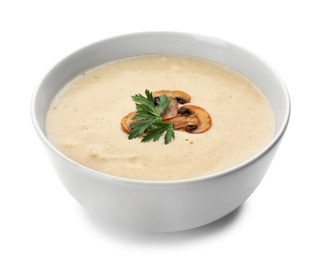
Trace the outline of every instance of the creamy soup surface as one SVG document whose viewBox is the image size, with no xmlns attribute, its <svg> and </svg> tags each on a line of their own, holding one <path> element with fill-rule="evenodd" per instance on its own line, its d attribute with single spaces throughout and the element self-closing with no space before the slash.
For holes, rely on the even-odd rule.
<svg viewBox="0 0 318 260">
<path fill-rule="evenodd" d="M 268 101 L 258 88 L 247 78 L 236 72 L 219 64 L 208 61 L 182 56 L 154 56 L 135 57 L 105 64 L 90 70 L 77 77 L 61 90 L 52 102 L 46 117 L 46 124 L 47 136 L 54 146 L 64 154 L 78 163 L 101 172 L 125 178 L 148 180 L 175 180 L 195 178 L 223 171 L 243 162 L 258 152 L 268 144 L 274 133 L 274 117 L 272 109 Z M 129 141 L 127 133 L 122 130 L 120 123 L 122 118 L 130 112 L 135 111 L 135 104 L 130 97 L 139 93 L 144 95 L 145 88 L 153 91 L 165 89 L 184 91 L 191 96 L 191 104 L 199 106 L 208 111 L 212 119 L 212 127 L 206 132 L 199 134 L 192 134 L 181 131 L 175 131 L 175 139 L 168 145 L 164 144 L 163 137 L 157 142 L 141 142 L 139 137 Z"/>
</svg>

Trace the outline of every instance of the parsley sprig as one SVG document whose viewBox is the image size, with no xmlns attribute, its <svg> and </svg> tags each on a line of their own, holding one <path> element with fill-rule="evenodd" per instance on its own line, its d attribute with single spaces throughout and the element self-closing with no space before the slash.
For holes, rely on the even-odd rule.
<svg viewBox="0 0 318 260">
<path fill-rule="evenodd" d="M 136 107 L 137 111 L 133 118 L 132 118 L 135 122 L 131 124 L 128 138 L 132 139 L 142 135 L 142 142 L 158 141 L 164 133 L 164 140 L 165 144 L 169 144 L 175 136 L 173 127 L 173 123 L 168 123 L 161 120 L 161 116 L 170 103 L 170 101 L 165 94 L 161 95 L 158 99 L 154 100 L 151 92 L 146 89 L 145 92 L 146 97 L 140 94 L 132 96 L 133 101 L 136 103 Z"/>
</svg>

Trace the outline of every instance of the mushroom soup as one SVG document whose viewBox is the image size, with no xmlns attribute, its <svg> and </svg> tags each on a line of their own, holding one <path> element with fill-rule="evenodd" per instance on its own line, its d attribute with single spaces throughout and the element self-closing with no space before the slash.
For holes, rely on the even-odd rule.
<svg viewBox="0 0 318 260">
<path fill-rule="evenodd" d="M 149 55 L 120 60 L 99 66 L 79 75 L 60 91 L 51 104 L 46 117 L 46 131 L 50 142 L 65 155 L 78 163 L 101 172 L 125 178 L 147 180 L 175 180 L 195 178 L 208 175 L 228 169 L 243 162 L 256 154 L 269 143 L 274 133 L 275 124 L 273 111 L 266 97 L 249 79 L 225 66 L 213 62 L 189 57 L 175 56 Z M 193 132 L 194 128 L 175 129 L 175 137 L 169 144 L 165 144 L 162 137 L 156 142 L 142 142 L 140 137 L 129 140 L 127 130 L 123 126 L 122 119 L 137 108 L 131 97 L 139 93 L 143 94 L 147 88 L 154 93 L 185 93 L 187 104 L 172 101 L 178 112 L 173 116 L 180 115 L 184 106 L 203 108 L 209 115 L 212 124 L 201 133 Z M 202 122 L 198 119 L 196 125 Z"/>
</svg>

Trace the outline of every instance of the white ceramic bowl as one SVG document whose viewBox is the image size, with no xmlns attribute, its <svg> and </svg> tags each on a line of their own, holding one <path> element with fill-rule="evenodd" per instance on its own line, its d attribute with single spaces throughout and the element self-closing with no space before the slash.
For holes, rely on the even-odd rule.
<svg viewBox="0 0 318 260">
<path fill-rule="evenodd" d="M 65 58 L 48 73 L 36 90 L 32 99 L 31 114 L 35 129 L 43 143 L 61 181 L 74 198 L 86 208 L 95 214 L 99 214 L 107 221 L 131 228 L 150 231 L 176 231 L 190 229 L 210 223 L 228 214 L 240 206 L 253 192 L 259 184 L 266 172 L 277 149 L 288 124 L 290 112 L 290 103 L 288 93 L 281 79 L 266 63 L 251 53 L 237 46 L 219 39 L 198 35 L 168 32 L 152 32 L 127 35 L 112 38 L 93 44 L 78 51 Z M 273 140 L 260 152 L 249 160 L 229 170 L 205 177 L 188 180 L 159 182 L 124 179 L 98 172 L 78 164 L 66 157 L 53 147 L 46 137 L 45 123 L 45 114 L 52 99 L 65 84 L 80 73 L 103 63 L 127 57 L 147 54 L 183 54 L 216 61 L 240 72 L 256 83 L 269 99 L 274 109 L 276 120 L 276 131 Z"/>
</svg>

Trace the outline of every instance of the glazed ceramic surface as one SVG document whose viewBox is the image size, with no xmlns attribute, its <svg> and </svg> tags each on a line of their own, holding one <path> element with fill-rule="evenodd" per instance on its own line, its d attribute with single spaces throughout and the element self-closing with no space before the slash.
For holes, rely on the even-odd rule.
<svg viewBox="0 0 318 260">
<path fill-rule="evenodd" d="M 210 223 L 230 213 L 242 204 L 255 190 L 264 176 L 272 160 L 287 127 L 290 113 L 290 103 L 288 94 L 283 82 L 273 69 L 262 60 L 253 54 L 237 46 L 219 39 L 199 35 L 168 32 L 148 32 L 121 36 L 112 38 L 93 44 L 78 51 L 67 57 L 54 67 L 45 77 L 34 93 L 31 106 L 31 114 L 35 129 L 43 143 L 61 181 L 72 196 L 88 210 L 99 215 L 107 221 L 130 228 L 149 231 L 176 231 L 190 229 Z M 144 181 L 124 179 L 98 172 L 78 164 L 63 155 L 51 145 L 46 136 L 45 127 L 45 116 L 50 102 L 61 88 L 68 82 L 79 74 L 91 68 L 109 61 L 145 54 L 179 54 L 202 58 L 218 62 L 238 71 L 252 80 L 264 93 L 268 98 L 274 110 L 276 123 L 276 131 L 272 142 L 259 153 L 245 162 L 229 170 L 209 176 L 194 179 L 178 181 Z"/>
</svg>

